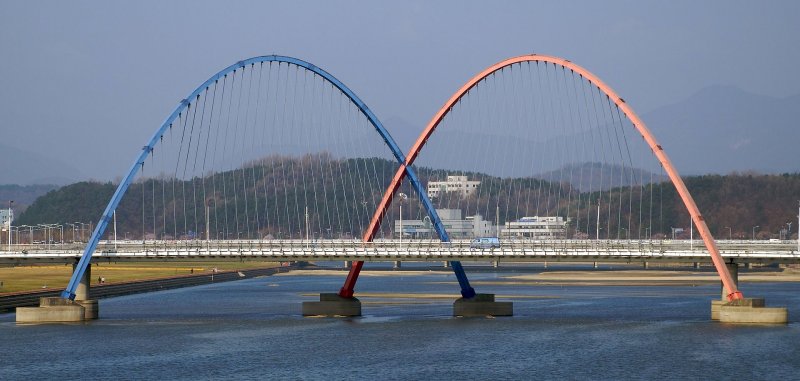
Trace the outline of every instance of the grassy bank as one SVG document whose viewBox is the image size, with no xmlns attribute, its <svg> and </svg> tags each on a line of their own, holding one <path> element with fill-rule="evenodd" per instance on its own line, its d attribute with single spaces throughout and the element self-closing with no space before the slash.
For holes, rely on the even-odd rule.
<svg viewBox="0 0 800 381">
<path fill-rule="evenodd" d="M 92 284 L 97 284 L 102 277 L 106 283 L 113 283 L 136 280 L 163 278 L 184 275 L 210 273 L 216 269 L 220 271 L 275 267 L 280 264 L 276 262 L 248 261 L 242 262 L 237 261 L 201 262 L 148 262 L 130 263 L 96 264 L 92 266 Z M 59 288 L 65 288 L 72 274 L 72 265 L 43 265 L 37 266 L 0 267 L 0 294 L 12 292 Z"/>
</svg>

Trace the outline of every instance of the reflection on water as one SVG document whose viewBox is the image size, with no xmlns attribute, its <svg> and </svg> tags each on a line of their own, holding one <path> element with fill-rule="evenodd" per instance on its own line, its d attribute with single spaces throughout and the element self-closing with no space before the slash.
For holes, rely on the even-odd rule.
<svg viewBox="0 0 800 381">
<path fill-rule="evenodd" d="M 101 321 L 74 325 L 16 326 L 13 314 L 0 315 L 0 380 L 73 378 L 174 379 L 353 379 L 521 379 L 544 378 L 617 379 L 621 378 L 668 379 L 732 378 L 739 379 L 793 379 L 800 370 L 800 323 L 800 285 L 791 283 L 744 284 L 745 294 L 765 296 L 770 305 L 788 305 L 791 323 L 783 327 L 730 326 L 708 321 L 710 300 L 719 296 L 719 286 L 677 287 L 552 286 L 502 285 L 506 272 L 470 272 L 471 280 L 500 280 L 478 288 L 480 292 L 492 292 L 514 301 L 514 318 L 451 318 L 452 303 L 459 291 L 453 274 L 432 272 L 427 275 L 363 277 L 357 289 L 372 296 L 362 297 L 364 318 L 300 318 L 300 301 L 316 299 L 316 293 L 337 291 L 345 276 L 276 276 L 101 300 Z M 397 297 L 394 293 L 452 295 L 453 299 Z"/>
</svg>

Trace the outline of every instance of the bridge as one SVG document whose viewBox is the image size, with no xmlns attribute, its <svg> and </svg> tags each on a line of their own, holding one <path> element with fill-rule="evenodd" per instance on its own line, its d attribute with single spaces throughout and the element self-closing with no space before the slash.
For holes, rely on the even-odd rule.
<svg viewBox="0 0 800 381">
<path fill-rule="evenodd" d="M 446 242 L 431 240 L 378 240 L 367 242 L 356 240 L 319 240 L 310 241 L 301 240 L 159 241 L 150 242 L 122 241 L 117 242 L 101 241 L 93 257 L 93 262 L 113 262 L 170 260 L 235 259 L 240 258 L 276 261 L 338 261 L 437 262 L 462 261 L 485 262 L 545 262 L 697 263 L 709 263 L 709 255 L 700 242 L 680 240 L 509 240 L 494 248 L 476 248 L 469 239 Z M 720 254 L 728 264 L 800 264 L 800 255 L 794 241 L 771 242 L 767 241 L 719 241 Z M 0 263 L 16 265 L 51 263 L 74 263 L 81 258 L 82 246 L 73 243 L 49 248 L 45 245 L 17 245 L 15 252 L 0 252 Z"/>
<path fill-rule="evenodd" d="M 757 261 L 794 262 L 797 254 L 788 244 L 778 247 L 732 244 L 721 252 L 696 204 L 661 145 L 625 100 L 593 73 L 563 58 L 534 54 L 504 59 L 472 77 L 439 109 L 408 152 L 403 152 L 371 109 L 336 77 L 309 62 L 286 56 L 261 56 L 239 61 L 217 72 L 184 98 L 143 146 L 107 205 L 84 248 L 60 248 L 55 252 L 34 247 L 11 250 L 1 257 L 3 261 L 77 260 L 74 273 L 60 298 L 43 299 L 41 309 L 18 309 L 17 320 L 43 322 L 97 317 L 97 303 L 89 298 L 90 263 L 98 260 L 219 256 L 295 260 L 352 260 L 348 276 L 338 293 L 321 294 L 319 302 L 304 302 L 305 315 L 361 315 L 361 304 L 353 295 L 364 261 L 446 260 L 456 276 L 463 296 L 454 302 L 454 316 L 512 315 L 512 304 L 475 291 L 460 261 L 599 261 L 685 261 L 714 263 L 725 291 L 719 318 L 731 322 L 786 322 L 786 309 L 763 307 L 763 300 L 745 299 L 736 282 L 735 263 Z M 690 220 L 702 241 L 665 241 L 668 223 L 676 219 L 664 207 L 672 193 L 684 209 L 679 217 Z M 110 225 L 116 228 L 118 216 L 125 230 L 139 237 L 139 243 L 101 243 Z M 466 237 L 499 235 L 506 234 L 499 247 L 475 249 Z M 421 232 L 407 228 L 411 221 L 423 226 L 429 240 L 412 240 Z"/>
</svg>

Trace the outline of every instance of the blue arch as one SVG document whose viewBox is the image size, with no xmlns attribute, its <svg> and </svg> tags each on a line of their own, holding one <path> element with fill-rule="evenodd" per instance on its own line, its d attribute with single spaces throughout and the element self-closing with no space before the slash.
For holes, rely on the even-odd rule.
<svg viewBox="0 0 800 381">
<path fill-rule="evenodd" d="M 100 238 L 113 218 L 113 214 L 118 205 L 148 156 L 153 150 L 160 138 L 173 122 L 189 105 L 191 100 L 218 80 L 229 73 L 241 68 L 258 63 L 269 62 L 285 63 L 304 68 L 322 77 L 336 87 L 352 101 L 367 118 L 381 136 L 399 163 L 405 163 L 405 156 L 379 120 L 361 99 L 351 90 L 335 77 L 322 69 L 308 62 L 293 57 L 273 55 L 255 57 L 240 61 L 221 70 L 199 86 L 185 98 L 162 124 L 142 150 L 126 175 L 120 183 L 107 206 L 90 239 L 74 271 L 66 289 L 61 293 L 61 297 L 67 299 L 74 299 L 77 287 L 91 261 L 91 257 L 95 250 Z M 422 189 L 419 184 L 415 184 L 415 188 Z"/>
</svg>

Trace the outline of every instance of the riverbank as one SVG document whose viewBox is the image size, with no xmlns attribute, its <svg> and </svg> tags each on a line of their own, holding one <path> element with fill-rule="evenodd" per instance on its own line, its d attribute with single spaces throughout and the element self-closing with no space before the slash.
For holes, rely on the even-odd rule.
<svg viewBox="0 0 800 381">
<path fill-rule="evenodd" d="M 638 270 L 624 269 L 622 270 L 590 270 L 544 271 L 528 274 L 520 274 L 516 272 L 503 275 L 501 270 L 498 277 L 492 280 L 472 281 L 472 285 L 545 286 L 555 285 L 564 286 L 691 286 L 720 283 L 719 277 L 715 271 L 669 270 Z M 739 270 L 739 283 L 774 282 L 800 282 L 800 270 L 791 268 L 768 271 L 761 270 L 753 271 Z M 452 272 L 448 269 L 437 269 L 435 270 L 370 270 L 362 271 L 360 275 L 366 277 L 398 277 L 428 275 L 433 271 L 438 272 Z M 279 275 L 284 276 L 340 276 L 346 274 L 346 270 L 333 270 L 319 269 L 309 270 L 299 269 Z"/>
<path fill-rule="evenodd" d="M 90 296 L 93 300 L 131 294 L 148 292 L 207 284 L 232 281 L 256 277 L 272 275 L 296 269 L 298 265 L 276 266 L 263 268 L 221 271 L 198 274 L 184 275 L 173 277 L 127 281 L 122 282 L 91 285 Z M 0 312 L 9 312 L 18 307 L 38 306 L 40 297 L 54 297 L 60 295 L 62 289 L 47 289 L 49 290 L 26 291 L 11 293 L 0 294 Z"/>
<path fill-rule="evenodd" d="M 275 267 L 279 266 L 279 262 L 254 260 L 236 261 L 200 261 L 172 261 L 97 263 L 92 265 L 91 287 L 95 287 L 101 283 L 115 283 L 140 280 L 175 277 L 186 275 L 193 275 L 215 271 L 234 271 L 251 269 Z M 65 288 L 72 274 L 73 270 L 71 265 L 51 265 L 33 265 L 6 267 L 0 267 L 0 295 L 8 293 Z"/>
</svg>

